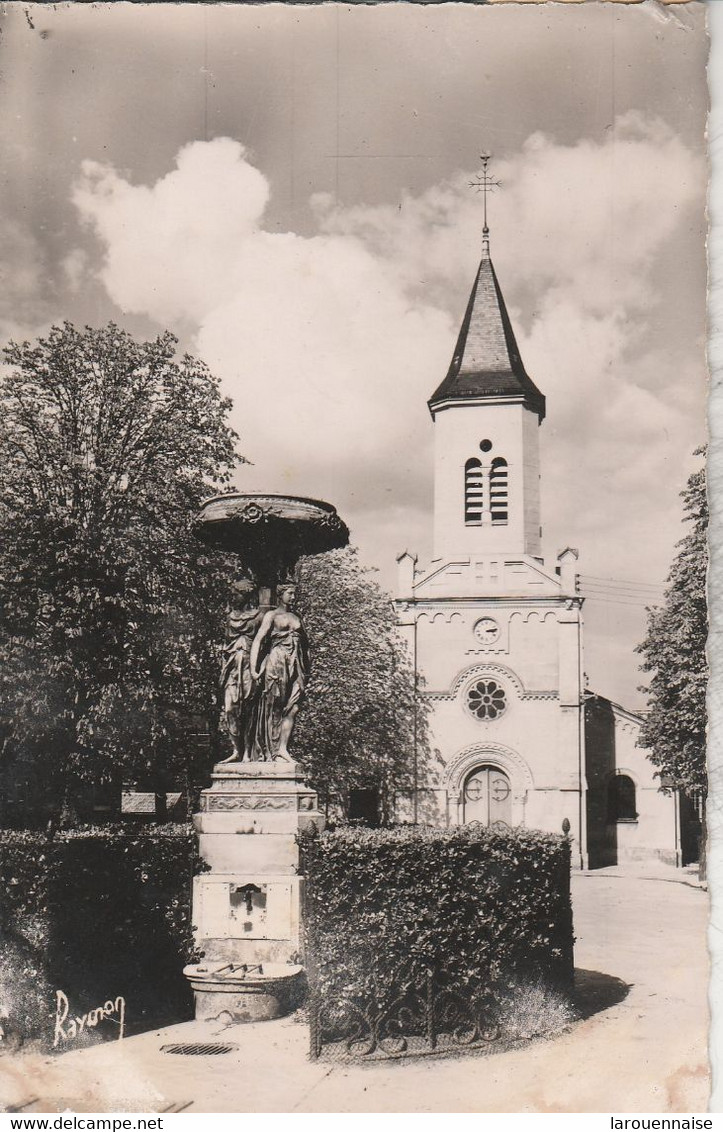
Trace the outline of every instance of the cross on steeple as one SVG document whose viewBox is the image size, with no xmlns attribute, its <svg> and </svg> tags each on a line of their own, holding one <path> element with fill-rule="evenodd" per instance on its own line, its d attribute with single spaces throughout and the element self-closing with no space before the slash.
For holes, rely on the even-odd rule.
<svg viewBox="0 0 723 1132">
<path fill-rule="evenodd" d="M 491 156 L 483 153 L 480 157 L 482 164 L 482 172 L 477 175 L 474 180 L 469 182 L 469 186 L 483 193 L 483 238 L 482 247 L 483 253 L 489 255 L 489 229 L 487 219 L 487 199 L 488 193 L 501 186 L 501 182 L 496 179 L 489 173 L 488 166 Z"/>
<path fill-rule="evenodd" d="M 482 252 L 479 265 L 448 372 L 428 403 L 433 416 L 452 405 L 506 400 L 521 402 L 542 420 L 545 414 L 545 399 L 525 370 L 504 300 L 490 256 L 487 211 L 487 195 L 502 184 L 489 171 L 490 154 L 482 153 L 482 170 L 468 185 L 484 194 L 484 219 Z"/>
</svg>

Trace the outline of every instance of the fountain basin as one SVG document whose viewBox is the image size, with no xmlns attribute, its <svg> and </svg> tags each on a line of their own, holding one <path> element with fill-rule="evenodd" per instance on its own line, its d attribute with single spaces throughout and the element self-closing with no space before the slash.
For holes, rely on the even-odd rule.
<svg viewBox="0 0 723 1132">
<path fill-rule="evenodd" d="M 302 967 L 296 964 L 268 963 L 253 965 L 217 962 L 207 964 L 202 962 L 184 967 L 184 975 L 188 978 L 194 993 L 196 1019 L 212 1021 L 221 1020 L 237 1023 L 243 1023 L 270 1020 L 284 1016 L 298 1007 L 303 999 L 305 984 Z"/>
<path fill-rule="evenodd" d="M 206 500 L 194 522 L 193 532 L 201 541 L 220 550 L 238 555 L 245 568 L 250 570 L 258 584 L 273 586 L 282 572 L 292 572 L 299 557 L 316 554 L 347 546 L 350 533 L 333 506 L 322 501 L 301 497 L 256 493 L 228 493 Z"/>
</svg>

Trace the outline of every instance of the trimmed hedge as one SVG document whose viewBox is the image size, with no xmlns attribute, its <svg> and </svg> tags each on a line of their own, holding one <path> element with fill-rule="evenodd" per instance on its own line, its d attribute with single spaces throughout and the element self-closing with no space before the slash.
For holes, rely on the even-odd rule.
<svg viewBox="0 0 723 1132">
<path fill-rule="evenodd" d="M 191 913 L 191 878 L 197 867 L 196 839 L 189 825 L 133 828 L 112 826 L 58 833 L 51 842 L 40 832 L 0 830 L 0 1005 L 25 1036 L 52 1037 L 56 989 L 64 990 L 75 1013 L 82 1013 L 118 995 L 125 997 L 127 1030 L 132 1032 L 192 1017 L 192 996 L 181 970 L 192 954 Z"/>
<path fill-rule="evenodd" d="M 307 947 L 314 982 L 323 1004 L 334 1014 L 344 1003 L 384 1012 L 410 987 L 431 974 L 436 988 L 454 991 L 485 1002 L 499 1020 L 520 989 L 532 985 L 567 994 L 572 990 L 573 954 L 569 843 L 562 837 L 521 828 L 502 833 L 469 825 L 449 830 L 411 828 L 391 830 L 346 829 L 302 837 L 306 892 Z"/>
</svg>

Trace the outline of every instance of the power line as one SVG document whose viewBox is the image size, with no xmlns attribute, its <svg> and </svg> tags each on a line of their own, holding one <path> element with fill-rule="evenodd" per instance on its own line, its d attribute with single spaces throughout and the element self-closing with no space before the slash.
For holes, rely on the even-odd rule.
<svg viewBox="0 0 723 1132">
<path fill-rule="evenodd" d="M 637 591 L 633 591 L 624 589 L 615 589 L 594 585 L 587 584 L 583 581 L 581 584 L 581 588 L 589 592 L 618 597 L 627 597 L 633 599 L 644 601 L 660 601 L 664 600 L 665 595 L 661 593 Z"/>
<path fill-rule="evenodd" d="M 631 584 L 621 583 L 615 584 L 587 578 L 585 575 L 581 575 L 580 579 L 583 583 L 595 586 L 601 588 L 614 590 L 623 589 L 633 592 L 664 592 L 664 587 L 637 587 Z"/>
<path fill-rule="evenodd" d="M 640 609 L 645 609 L 653 606 L 651 602 L 650 606 L 642 601 L 635 601 L 583 593 L 582 596 L 587 602 L 596 602 L 608 604 L 613 604 L 624 605 Z"/>
<path fill-rule="evenodd" d="M 581 583 L 604 589 L 617 591 L 624 590 L 631 592 L 643 594 L 648 593 L 658 593 L 663 594 L 667 591 L 667 587 L 656 587 L 652 586 L 648 587 L 639 587 L 623 583 L 616 585 L 601 582 L 588 579 L 583 576 L 580 576 Z"/>
<path fill-rule="evenodd" d="M 610 590 L 599 588 L 586 586 L 583 584 L 580 588 L 586 592 L 605 597 L 625 598 L 642 602 L 649 602 L 656 603 L 665 601 L 665 595 L 648 593 L 626 591 L 622 590 Z"/>
<path fill-rule="evenodd" d="M 665 590 L 666 586 L 662 584 L 655 584 L 623 579 L 615 579 L 592 575 L 580 574 L 581 581 L 582 580 L 609 585 L 613 587 L 621 587 L 639 589 L 651 589 L 661 591 Z"/>
</svg>

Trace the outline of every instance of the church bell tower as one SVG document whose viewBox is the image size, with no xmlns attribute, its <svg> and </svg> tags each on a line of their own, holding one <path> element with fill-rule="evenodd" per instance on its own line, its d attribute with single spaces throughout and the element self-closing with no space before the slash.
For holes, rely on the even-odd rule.
<svg viewBox="0 0 723 1132">
<path fill-rule="evenodd" d="M 529 826 L 552 831 L 571 830 L 579 864 L 586 858 L 582 640 L 582 602 L 576 580 L 577 551 L 566 547 L 552 564 L 544 563 L 541 540 L 539 428 L 545 416 L 545 398 L 525 369 L 490 253 L 486 195 L 493 184 L 483 157 L 483 173 L 476 183 L 485 193 L 485 214 L 481 257 L 448 371 L 428 402 L 435 432 L 433 560 L 423 569 L 409 552 L 400 555 L 396 611 L 415 666 L 416 693 L 429 703 L 432 747 L 444 768 L 426 788 L 424 806 L 435 808 L 437 820 L 451 825 L 475 821 L 492 826 Z"/>
<path fill-rule="evenodd" d="M 540 481 L 538 428 L 545 415 L 545 399 L 525 370 L 489 251 L 489 232 L 485 215 L 482 255 L 448 373 L 428 402 L 434 423 L 435 443 L 434 560 L 479 554 L 519 554 L 537 557 L 541 554 Z M 485 163 L 483 186 L 487 189 L 490 180 Z"/>
</svg>

